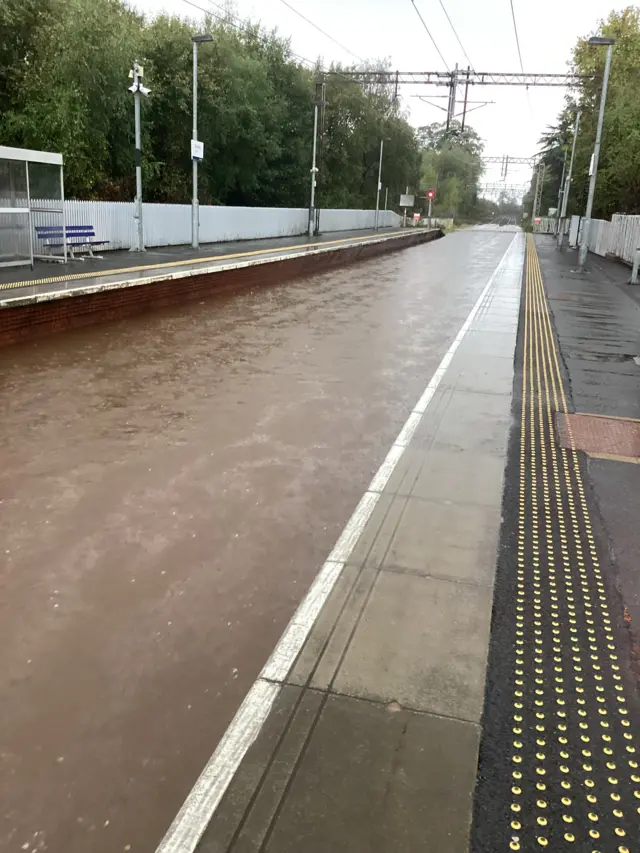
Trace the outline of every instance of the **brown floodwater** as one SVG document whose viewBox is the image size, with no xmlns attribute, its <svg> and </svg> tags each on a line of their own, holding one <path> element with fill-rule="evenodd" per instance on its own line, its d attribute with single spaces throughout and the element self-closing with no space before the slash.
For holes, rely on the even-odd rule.
<svg viewBox="0 0 640 853">
<path fill-rule="evenodd" d="M 186 307 L 69 333 L 0 353 L 0 850 L 75 853 L 153 852 L 331 548 L 396 435 L 512 238 L 511 234 L 470 231 L 342 269 L 276 286 L 226 293 Z"/>
</svg>

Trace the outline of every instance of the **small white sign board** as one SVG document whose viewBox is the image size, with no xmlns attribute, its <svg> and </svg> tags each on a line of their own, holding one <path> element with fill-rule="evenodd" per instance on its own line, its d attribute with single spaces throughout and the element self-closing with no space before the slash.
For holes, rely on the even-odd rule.
<svg viewBox="0 0 640 853">
<path fill-rule="evenodd" d="M 400 199 L 400 207 L 414 207 L 414 195 L 408 194 L 401 194 Z"/>
<path fill-rule="evenodd" d="M 194 160 L 203 160 L 204 152 L 204 142 L 196 140 L 191 140 L 191 158 Z"/>
</svg>

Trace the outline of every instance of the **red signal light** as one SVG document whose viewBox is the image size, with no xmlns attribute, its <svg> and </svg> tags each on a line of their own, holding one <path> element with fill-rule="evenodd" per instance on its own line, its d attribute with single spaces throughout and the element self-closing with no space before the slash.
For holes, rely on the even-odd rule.
<svg viewBox="0 0 640 853">
<path fill-rule="evenodd" d="M 427 196 L 429 199 L 433 199 L 435 196 L 435 191 L 433 190 L 428 190 L 427 195 Z"/>
</svg>

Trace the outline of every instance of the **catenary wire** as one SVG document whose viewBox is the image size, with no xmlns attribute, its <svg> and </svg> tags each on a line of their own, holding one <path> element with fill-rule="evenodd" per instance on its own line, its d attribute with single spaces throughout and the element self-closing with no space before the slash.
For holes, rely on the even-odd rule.
<svg viewBox="0 0 640 853">
<path fill-rule="evenodd" d="M 206 9 L 191 0 L 182 0 L 187 4 L 229 25 L 238 32 L 246 31 L 246 24 L 239 25 L 230 20 L 230 17 L 238 21 L 242 20 L 238 16 L 228 13 L 224 9 L 225 15 L 218 14 L 210 9 Z M 299 61 L 308 65 L 311 70 L 316 70 L 319 64 L 310 60 L 294 52 L 289 49 L 289 55 Z M 354 84 L 359 85 L 359 81 L 345 75 L 339 71 L 334 69 L 329 69 L 326 73 L 332 76 L 338 77 Z M 266 37 L 258 35 L 258 37 L 263 43 L 267 43 L 268 39 Z M 206 0 L 218 8 L 223 9 L 217 3 L 213 3 L 213 0 Z M 325 70 L 320 66 L 320 71 Z"/>
<path fill-rule="evenodd" d="M 439 0 L 440 4 L 452 30 L 465 57 L 467 61 L 471 67 L 471 70 L 475 72 L 474 64 L 473 64 L 468 55 L 454 26 L 445 6 L 443 0 Z"/>
<path fill-rule="evenodd" d="M 426 23 L 420 12 L 415 4 L 415 0 L 410 0 L 423 26 L 434 46 L 437 52 L 445 66 L 448 72 L 450 69 L 431 33 L 428 28 Z"/>
<path fill-rule="evenodd" d="M 517 49 L 521 70 L 524 75 L 524 70 L 517 25 L 515 14 L 514 4 L 514 0 L 510 0 L 511 11 L 512 15 L 513 24 Z"/>
<path fill-rule="evenodd" d="M 234 18 L 236 20 L 240 20 L 237 16 L 226 13 L 222 15 L 215 12 L 211 9 L 204 8 L 191 0 L 182 0 L 187 4 L 205 13 L 211 15 L 222 22 L 226 23 L 239 32 L 241 32 L 247 28 L 234 23 L 230 18 Z M 310 60 L 289 50 L 290 55 L 301 62 L 305 63 L 312 68 L 315 68 L 316 64 Z M 258 36 L 265 43 L 267 41 L 264 37 Z M 220 8 L 217 4 L 212 4 Z M 208 0 L 211 4 L 212 0 Z"/>
<path fill-rule="evenodd" d="M 307 17 L 301 12 L 287 2 L 287 0 L 280 0 L 283 4 L 306 22 L 331 41 L 343 50 L 361 62 L 365 61 L 348 48 L 343 45 Z"/>
</svg>

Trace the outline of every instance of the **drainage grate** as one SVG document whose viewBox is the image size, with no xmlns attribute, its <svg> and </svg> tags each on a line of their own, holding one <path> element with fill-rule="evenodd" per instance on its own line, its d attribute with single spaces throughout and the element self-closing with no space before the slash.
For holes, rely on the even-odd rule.
<svg viewBox="0 0 640 853">
<path fill-rule="evenodd" d="M 562 447 L 585 451 L 587 453 L 636 459 L 640 458 L 640 421 L 620 418 L 614 418 L 585 414 L 570 414 L 556 413 L 556 430 L 559 442 Z"/>
</svg>

